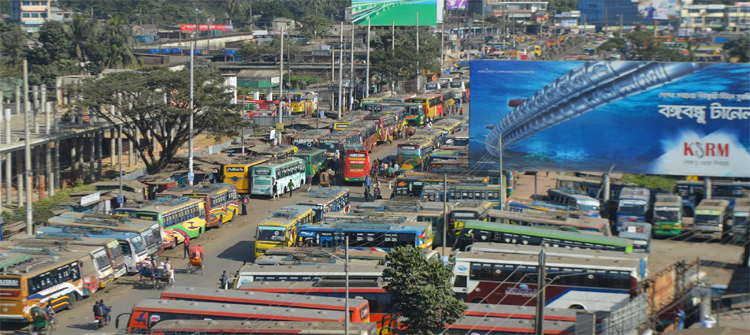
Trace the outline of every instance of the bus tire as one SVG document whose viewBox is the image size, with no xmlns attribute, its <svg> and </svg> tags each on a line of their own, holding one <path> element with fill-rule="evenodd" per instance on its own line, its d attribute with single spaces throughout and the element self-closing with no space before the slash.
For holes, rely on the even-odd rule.
<svg viewBox="0 0 750 335">
<path fill-rule="evenodd" d="M 582 305 L 574 304 L 569 307 L 569 309 L 580 310 L 585 310 L 585 309 Z"/>
<path fill-rule="evenodd" d="M 67 309 L 69 310 L 73 310 L 75 307 L 77 300 L 77 293 L 72 293 L 68 295 L 68 304 Z"/>
<path fill-rule="evenodd" d="M 237 210 L 233 210 L 232 213 L 232 215 L 229 221 L 229 222 L 233 222 L 235 219 L 235 218 L 238 214 L 237 215 Z"/>
<path fill-rule="evenodd" d="M 217 229 L 221 229 L 223 225 L 223 216 L 219 216 L 218 219 L 218 223 L 216 227 Z"/>
</svg>

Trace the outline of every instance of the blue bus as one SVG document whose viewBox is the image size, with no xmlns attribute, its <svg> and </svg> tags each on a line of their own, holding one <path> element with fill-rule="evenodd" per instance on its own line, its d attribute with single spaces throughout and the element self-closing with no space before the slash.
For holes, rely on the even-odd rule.
<svg viewBox="0 0 750 335">
<path fill-rule="evenodd" d="M 561 206 L 567 206 L 578 209 L 584 215 L 588 217 L 592 217 L 601 218 L 601 206 L 600 201 L 594 198 L 584 195 L 571 193 L 557 189 L 549 189 L 547 193 L 547 202 Z"/>
<path fill-rule="evenodd" d="M 675 186 L 674 193 L 682 197 L 683 211 L 685 216 L 692 217 L 698 202 L 705 197 L 705 181 L 677 181 Z M 722 199 L 731 201 L 729 209 L 733 208 L 735 199 L 746 197 L 750 194 L 750 182 L 744 181 L 712 181 L 712 199 Z"/>
<path fill-rule="evenodd" d="M 314 223 L 318 223 L 322 221 L 323 215 L 326 213 L 349 213 L 350 209 L 350 193 L 349 189 L 340 187 L 319 187 L 307 193 L 307 199 L 297 202 L 297 205 L 312 207 L 315 213 L 314 219 Z"/>
<path fill-rule="evenodd" d="M 388 251 L 397 246 L 411 245 L 417 248 L 431 249 L 434 241 L 434 235 L 431 222 L 378 223 L 357 223 L 335 222 L 336 223 L 306 224 L 301 226 L 298 235 L 298 246 L 334 247 L 344 245 L 345 236 L 349 236 L 349 247 L 353 250 L 376 251 Z"/>
<path fill-rule="evenodd" d="M 647 215 L 649 211 L 650 197 L 650 189 L 643 187 L 623 187 L 619 196 L 617 211 L 617 219 L 616 223 L 617 231 L 621 230 L 624 221 L 639 222 L 648 222 Z"/>
<path fill-rule="evenodd" d="M 528 211 L 531 212 L 557 212 L 566 213 L 571 211 L 571 208 L 568 206 L 558 205 L 547 202 L 542 201 L 526 202 L 514 199 L 509 199 L 507 202 L 508 210 L 512 212 L 518 212 L 523 213 Z"/>
</svg>

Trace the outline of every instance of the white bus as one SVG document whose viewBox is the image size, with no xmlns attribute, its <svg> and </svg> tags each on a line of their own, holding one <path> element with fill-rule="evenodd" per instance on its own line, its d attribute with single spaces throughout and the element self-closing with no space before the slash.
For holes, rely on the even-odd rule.
<svg viewBox="0 0 750 335">
<path fill-rule="evenodd" d="M 546 269 L 545 306 L 552 308 L 581 309 L 601 311 L 611 310 L 635 296 L 640 275 L 641 260 L 635 259 L 602 259 L 558 256 L 547 256 L 546 261 Z M 459 298 L 463 298 L 465 302 L 529 306 L 535 306 L 537 293 L 538 255 L 530 254 L 514 254 L 487 252 L 459 252 L 456 256 L 453 272 L 453 288 Z"/>
<path fill-rule="evenodd" d="M 258 165 L 252 167 L 252 178 L 251 195 L 262 195 L 273 196 L 273 185 L 277 183 L 277 194 L 282 195 L 294 189 L 300 188 L 306 181 L 304 161 L 298 158 L 286 158 L 282 159 L 274 160 Z M 292 181 L 292 189 L 290 190 L 288 184 Z"/>
<path fill-rule="evenodd" d="M 580 212 L 584 213 L 585 216 L 590 217 L 600 218 L 600 201 L 591 197 L 585 195 L 569 193 L 565 191 L 557 189 L 549 189 L 547 193 L 547 202 L 557 205 L 568 206 L 572 208 L 578 208 Z"/>
</svg>

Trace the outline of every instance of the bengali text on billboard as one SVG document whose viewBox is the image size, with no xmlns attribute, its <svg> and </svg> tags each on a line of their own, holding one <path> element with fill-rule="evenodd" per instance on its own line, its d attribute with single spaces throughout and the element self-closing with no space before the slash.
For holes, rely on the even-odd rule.
<svg viewBox="0 0 750 335">
<path fill-rule="evenodd" d="M 398 26 L 413 26 L 417 24 L 417 13 L 420 26 L 434 26 L 442 21 L 442 14 L 445 0 L 352 0 L 351 17 L 353 23 L 359 25 L 367 25 L 369 17 L 371 25 L 378 26 L 390 26 L 392 23 Z"/>
<path fill-rule="evenodd" d="M 446 9 L 451 10 L 458 10 L 456 9 L 462 10 L 467 9 L 468 1 L 469 0 L 446 0 Z"/>
<path fill-rule="evenodd" d="M 638 62 L 479 61 L 471 61 L 472 90 L 470 128 L 470 163 L 489 168 L 497 168 L 498 146 L 502 137 L 504 169 L 512 170 L 593 171 L 607 172 L 613 164 L 615 171 L 630 173 L 735 177 L 750 177 L 750 64 Z"/>
<path fill-rule="evenodd" d="M 637 8 L 639 16 L 644 19 L 651 20 L 662 20 L 679 19 L 682 5 L 681 0 L 637 0 Z"/>
</svg>

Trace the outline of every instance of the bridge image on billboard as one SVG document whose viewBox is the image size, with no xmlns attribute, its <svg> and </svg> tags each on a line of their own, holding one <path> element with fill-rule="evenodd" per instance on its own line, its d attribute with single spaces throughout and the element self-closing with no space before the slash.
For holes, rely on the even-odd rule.
<svg viewBox="0 0 750 335">
<path fill-rule="evenodd" d="M 613 164 L 616 171 L 631 173 L 736 177 L 750 177 L 750 65 L 742 64 L 636 62 L 616 62 L 494 61 L 479 60 L 471 62 L 472 96 L 470 103 L 470 162 L 484 168 L 498 168 L 498 141 L 502 137 L 504 170 L 594 171 L 607 172 Z"/>
<path fill-rule="evenodd" d="M 438 23 L 442 22 L 442 11 L 444 0 L 352 0 L 351 14 L 353 23 L 359 25 L 367 25 L 368 18 L 370 18 L 370 24 L 374 26 L 389 26 L 393 23 L 398 26 L 415 26 L 417 13 L 419 13 L 419 26 L 434 26 Z"/>
</svg>

